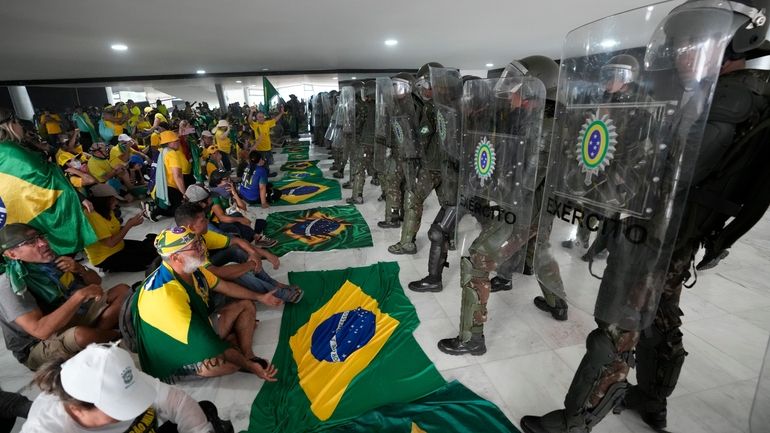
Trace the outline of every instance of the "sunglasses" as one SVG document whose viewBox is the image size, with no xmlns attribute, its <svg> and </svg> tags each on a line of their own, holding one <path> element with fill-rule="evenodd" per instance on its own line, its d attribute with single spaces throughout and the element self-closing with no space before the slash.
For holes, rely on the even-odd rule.
<svg viewBox="0 0 770 433">
<path fill-rule="evenodd" d="M 11 248 L 17 248 L 30 245 L 36 245 L 41 239 L 45 241 L 45 235 L 43 234 L 38 234 L 28 239 L 21 242 L 13 247 Z"/>
</svg>

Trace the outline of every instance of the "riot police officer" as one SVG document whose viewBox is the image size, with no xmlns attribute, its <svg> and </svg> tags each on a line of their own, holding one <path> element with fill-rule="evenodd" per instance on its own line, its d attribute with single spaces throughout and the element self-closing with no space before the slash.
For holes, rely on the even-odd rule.
<svg viewBox="0 0 770 433">
<path fill-rule="evenodd" d="M 745 153 L 763 152 L 767 133 L 752 134 L 767 116 L 770 103 L 767 71 L 745 71 L 745 55 L 763 42 L 767 25 L 763 7 L 743 3 L 687 2 L 673 9 L 664 19 L 651 20 L 644 8 L 590 23 L 595 33 L 582 28 L 580 34 L 603 34 L 619 20 L 658 24 L 644 53 L 645 79 L 650 87 L 631 100 L 644 103 L 599 106 L 579 134 L 581 172 L 567 170 L 567 158 L 550 165 L 545 202 L 564 222 L 579 212 L 589 228 L 612 227 L 607 243 L 609 254 L 596 299 L 594 313 L 598 327 L 587 336 L 586 351 L 565 398 L 565 407 L 542 416 L 525 416 L 520 423 L 525 432 L 588 432 L 621 403 L 639 413 L 648 425 L 658 430 L 666 427 L 666 402 L 676 385 L 686 354 L 682 344 L 680 299 L 682 284 L 690 277 L 689 270 L 701 242 L 707 237 L 712 223 L 730 209 L 751 163 Z M 632 163 L 641 153 L 632 150 L 614 160 L 614 152 L 622 148 L 622 129 L 605 129 L 619 113 L 645 109 L 649 115 L 649 141 L 653 145 L 646 154 L 646 167 L 637 167 Z M 635 363 L 638 385 L 630 388 L 626 376 Z M 587 75 L 585 68 L 574 67 L 575 74 Z M 593 42 L 572 38 L 582 46 Z M 581 281 L 577 272 L 572 272 L 576 283 Z M 648 102 L 647 94 L 655 95 L 655 101 Z M 600 203 L 598 197 L 615 201 Z M 627 163 L 615 168 L 615 162 Z M 642 180 L 633 184 L 634 176 Z"/>
</svg>

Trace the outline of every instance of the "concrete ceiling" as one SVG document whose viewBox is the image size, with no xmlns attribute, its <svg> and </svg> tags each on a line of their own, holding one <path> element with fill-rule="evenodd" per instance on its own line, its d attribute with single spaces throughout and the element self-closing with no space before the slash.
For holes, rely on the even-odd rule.
<svg viewBox="0 0 770 433">
<path fill-rule="evenodd" d="M 516 1 L 486 0 L 460 2 L 456 0 L 330 0 L 316 1 L 294 0 L 139 0 L 117 1 L 91 0 L 5 0 L 0 11 L 0 51 L 2 55 L 0 81 L 192 74 L 201 68 L 208 73 L 333 70 L 346 69 L 415 69 L 430 59 L 463 69 L 483 69 L 488 62 L 500 67 L 515 57 L 542 54 L 558 58 L 567 31 L 604 16 L 648 4 L 651 0 L 594 0 L 588 3 L 565 0 Z M 115 52 L 109 47 L 115 43 L 125 43 L 129 49 L 124 52 Z M 383 42 L 390 38 L 399 40 L 398 46 L 386 47 Z"/>
</svg>

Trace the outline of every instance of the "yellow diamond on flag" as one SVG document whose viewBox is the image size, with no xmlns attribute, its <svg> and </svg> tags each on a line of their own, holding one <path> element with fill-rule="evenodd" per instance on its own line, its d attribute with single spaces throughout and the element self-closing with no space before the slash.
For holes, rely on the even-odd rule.
<svg viewBox="0 0 770 433">
<path fill-rule="evenodd" d="M 411 431 L 411 433 L 427 433 L 427 432 L 419 427 L 416 423 L 412 422 Z"/>
<path fill-rule="evenodd" d="M 280 187 L 281 193 L 282 191 L 281 199 L 290 203 L 295 204 L 317 195 L 329 189 L 327 186 L 301 180 L 296 180 Z"/>
<path fill-rule="evenodd" d="M 399 324 L 399 321 L 380 311 L 377 301 L 368 295 L 359 287 L 349 281 L 346 281 L 329 301 L 310 316 L 309 320 L 290 338 L 289 343 L 293 357 L 297 365 L 300 386 L 310 401 L 312 413 L 322 421 L 330 418 L 352 381 L 364 370 L 377 355 Z"/>
</svg>

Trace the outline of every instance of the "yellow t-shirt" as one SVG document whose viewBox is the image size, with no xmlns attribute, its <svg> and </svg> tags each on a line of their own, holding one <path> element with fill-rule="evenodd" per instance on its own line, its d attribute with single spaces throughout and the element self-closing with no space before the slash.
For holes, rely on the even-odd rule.
<svg viewBox="0 0 770 433">
<path fill-rule="evenodd" d="M 120 165 L 127 164 L 127 161 L 124 161 L 120 158 L 127 153 L 131 153 L 129 148 L 125 153 L 121 150 L 119 145 L 116 145 L 111 148 L 110 153 L 109 161 L 111 166 L 114 168 Z"/>
<path fill-rule="evenodd" d="M 157 132 L 153 132 L 151 135 L 150 140 L 152 148 L 153 147 L 159 147 L 160 138 L 160 134 Z"/>
<path fill-rule="evenodd" d="M 228 134 L 218 128 L 217 128 L 214 135 L 215 137 L 215 142 L 219 150 L 223 152 L 227 155 L 229 155 L 232 148 L 232 144 Z"/>
<path fill-rule="evenodd" d="M 218 170 L 218 166 L 214 163 L 210 161 L 207 161 L 206 164 L 205 168 L 207 177 L 210 177 L 213 172 L 217 170 Z"/>
<path fill-rule="evenodd" d="M 175 150 L 176 153 L 177 151 L 178 156 L 177 156 L 180 161 L 182 172 L 185 176 L 192 173 L 192 164 L 187 158 L 184 153 L 181 149 Z"/>
<path fill-rule="evenodd" d="M 206 255 L 206 260 L 203 266 L 208 267 L 212 264 L 209 260 L 209 252 L 212 250 L 217 250 L 225 248 L 230 245 L 230 238 L 226 235 L 216 232 L 209 230 L 202 237 L 207 250 Z"/>
<path fill-rule="evenodd" d="M 183 168 L 182 161 L 184 158 L 178 150 L 169 149 L 165 156 L 163 160 L 164 167 L 166 175 L 166 181 L 168 186 L 174 188 L 179 189 L 173 176 L 172 169 L 177 168 L 181 169 Z M 183 169 L 182 172 L 184 174 Z"/>
<path fill-rule="evenodd" d="M 106 219 L 98 213 L 94 211 L 86 214 L 89 221 L 99 241 L 85 247 L 86 254 L 90 262 L 94 265 L 98 265 L 114 254 L 122 250 L 125 246 L 123 239 L 111 248 L 100 241 L 110 237 L 116 234 L 120 231 L 121 227 L 120 223 L 112 212 L 110 220 Z"/>
<path fill-rule="evenodd" d="M 88 162 L 88 171 L 99 183 L 103 183 L 108 180 L 107 175 L 114 169 L 111 165 L 109 160 L 95 157 L 91 157 Z"/>
<path fill-rule="evenodd" d="M 47 116 L 41 116 L 41 123 L 44 123 L 46 130 L 47 134 L 51 135 L 54 134 L 62 134 L 61 121 L 61 117 L 57 114 L 52 114 Z M 45 117 L 45 121 L 43 120 Z"/>
<path fill-rule="evenodd" d="M 276 121 L 274 119 L 270 119 L 263 122 L 264 123 L 252 122 L 250 124 L 251 128 L 254 130 L 256 139 L 257 140 L 256 149 L 258 151 L 268 151 L 272 149 L 271 139 L 269 133 L 271 128 L 276 125 Z"/>
<path fill-rule="evenodd" d="M 129 125 L 134 126 L 138 125 L 139 124 L 141 115 L 141 109 L 137 106 L 135 106 L 131 109 L 130 110 Z"/>
<path fill-rule="evenodd" d="M 124 114 L 121 112 L 116 112 L 113 116 L 115 120 L 111 122 L 107 125 L 112 128 L 115 136 L 122 134 L 124 132 L 124 128 L 122 123 L 125 118 Z"/>
</svg>

